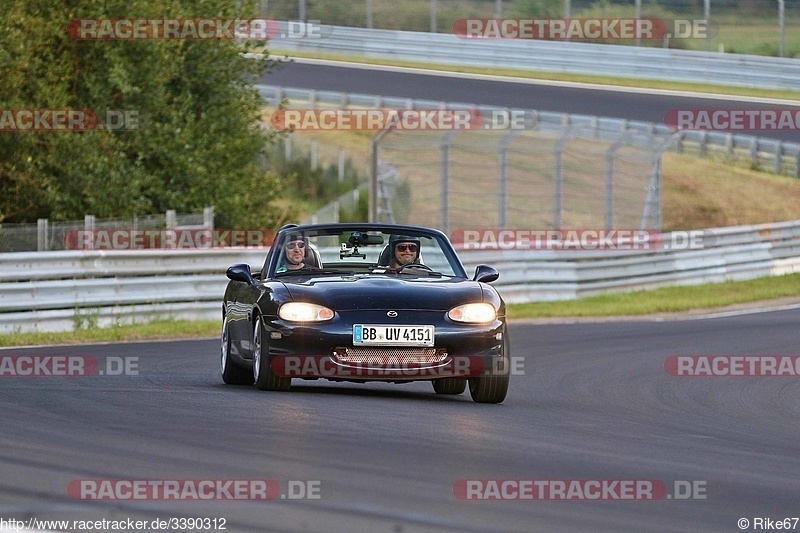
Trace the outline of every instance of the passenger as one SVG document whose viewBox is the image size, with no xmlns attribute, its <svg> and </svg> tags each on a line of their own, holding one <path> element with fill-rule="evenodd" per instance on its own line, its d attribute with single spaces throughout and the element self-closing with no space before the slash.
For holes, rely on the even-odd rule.
<svg viewBox="0 0 800 533">
<path fill-rule="evenodd" d="M 390 264 L 392 268 L 397 268 L 403 265 L 414 263 L 419 263 L 420 255 L 420 239 L 417 237 L 398 235 L 392 235 L 389 240 L 390 254 Z"/>
</svg>

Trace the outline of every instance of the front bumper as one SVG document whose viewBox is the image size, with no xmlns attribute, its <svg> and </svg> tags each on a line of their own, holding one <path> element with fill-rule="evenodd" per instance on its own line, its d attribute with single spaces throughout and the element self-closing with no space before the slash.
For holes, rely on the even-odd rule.
<svg viewBox="0 0 800 533">
<path fill-rule="evenodd" d="M 400 319 L 387 320 L 385 310 L 365 312 L 338 313 L 334 319 L 324 323 L 299 325 L 288 323 L 276 317 L 265 322 L 271 370 L 278 376 L 295 378 L 368 381 L 411 381 L 455 377 L 465 378 L 481 376 L 495 367 L 500 360 L 506 327 L 504 320 L 498 319 L 487 325 L 469 325 L 455 323 L 446 318 L 444 313 L 432 311 L 404 312 Z M 435 329 L 433 355 L 415 356 L 423 349 L 385 346 L 371 347 L 377 355 L 366 357 L 353 357 L 353 324 L 422 325 L 433 325 Z"/>
</svg>

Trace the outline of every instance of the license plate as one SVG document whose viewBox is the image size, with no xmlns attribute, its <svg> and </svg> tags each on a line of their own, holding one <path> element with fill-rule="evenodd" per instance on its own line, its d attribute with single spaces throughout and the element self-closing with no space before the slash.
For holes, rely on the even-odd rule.
<svg viewBox="0 0 800 533">
<path fill-rule="evenodd" d="M 422 326 L 408 326 L 366 325 L 356 324 L 353 330 L 353 345 L 378 345 L 401 346 L 426 346 L 430 347 L 434 346 L 434 326 L 430 325 Z"/>
</svg>

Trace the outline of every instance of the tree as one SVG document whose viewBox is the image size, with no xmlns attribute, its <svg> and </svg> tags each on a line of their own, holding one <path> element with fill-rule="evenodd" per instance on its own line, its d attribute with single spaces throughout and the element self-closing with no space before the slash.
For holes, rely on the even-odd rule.
<svg viewBox="0 0 800 533">
<path fill-rule="evenodd" d="M 258 126 L 263 103 L 251 83 L 267 68 L 265 62 L 242 58 L 241 54 L 265 43 L 242 43 L 235 40 L 190 40 L 168 39 L 134 40 L 76 40 L 66 32 L 72 19 L 174 19 L 247 18 L 254 6 L 234 0 L 3 0 L 0 10 L 0 110 L 91 110 L 104 124 L 107 111 L 132 113 L 139 118 L 138 128 L 125 131 L 0 131 L 0 221 L 27 222 L 37 218 L 80 219 L 87 212 L 103 217 L 163 212 L 168 209 L 193 212 L 212 204 L 230 225 L 275 223 L 270 204 L 278 192 L 277 178 L 262 169 L 263 151 L 272 138 Z"/>
</svg>

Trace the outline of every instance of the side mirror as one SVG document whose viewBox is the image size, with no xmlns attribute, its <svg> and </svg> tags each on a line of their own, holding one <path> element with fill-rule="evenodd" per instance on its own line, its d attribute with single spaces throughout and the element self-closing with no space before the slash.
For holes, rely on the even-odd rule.
<svg viewBox="0 0 800 533">
<path fill-rule="evenodd" d="M 497 280 L 499 277 L 499 272 L 494 268 L 490 266 L 486 265 L 478 265 L 476 268 L 475 274 L 473 279 L 479 282 L 490 283 Z"/>
<path fill-rule="evenodd" d="M 254 285 L 255 281 L 251 273 L 250 265 L 246 264 L 235 264 L 227 269 L 226 275 L 230 280 L 251 284 L 249 285 Z"/>
</svg>

